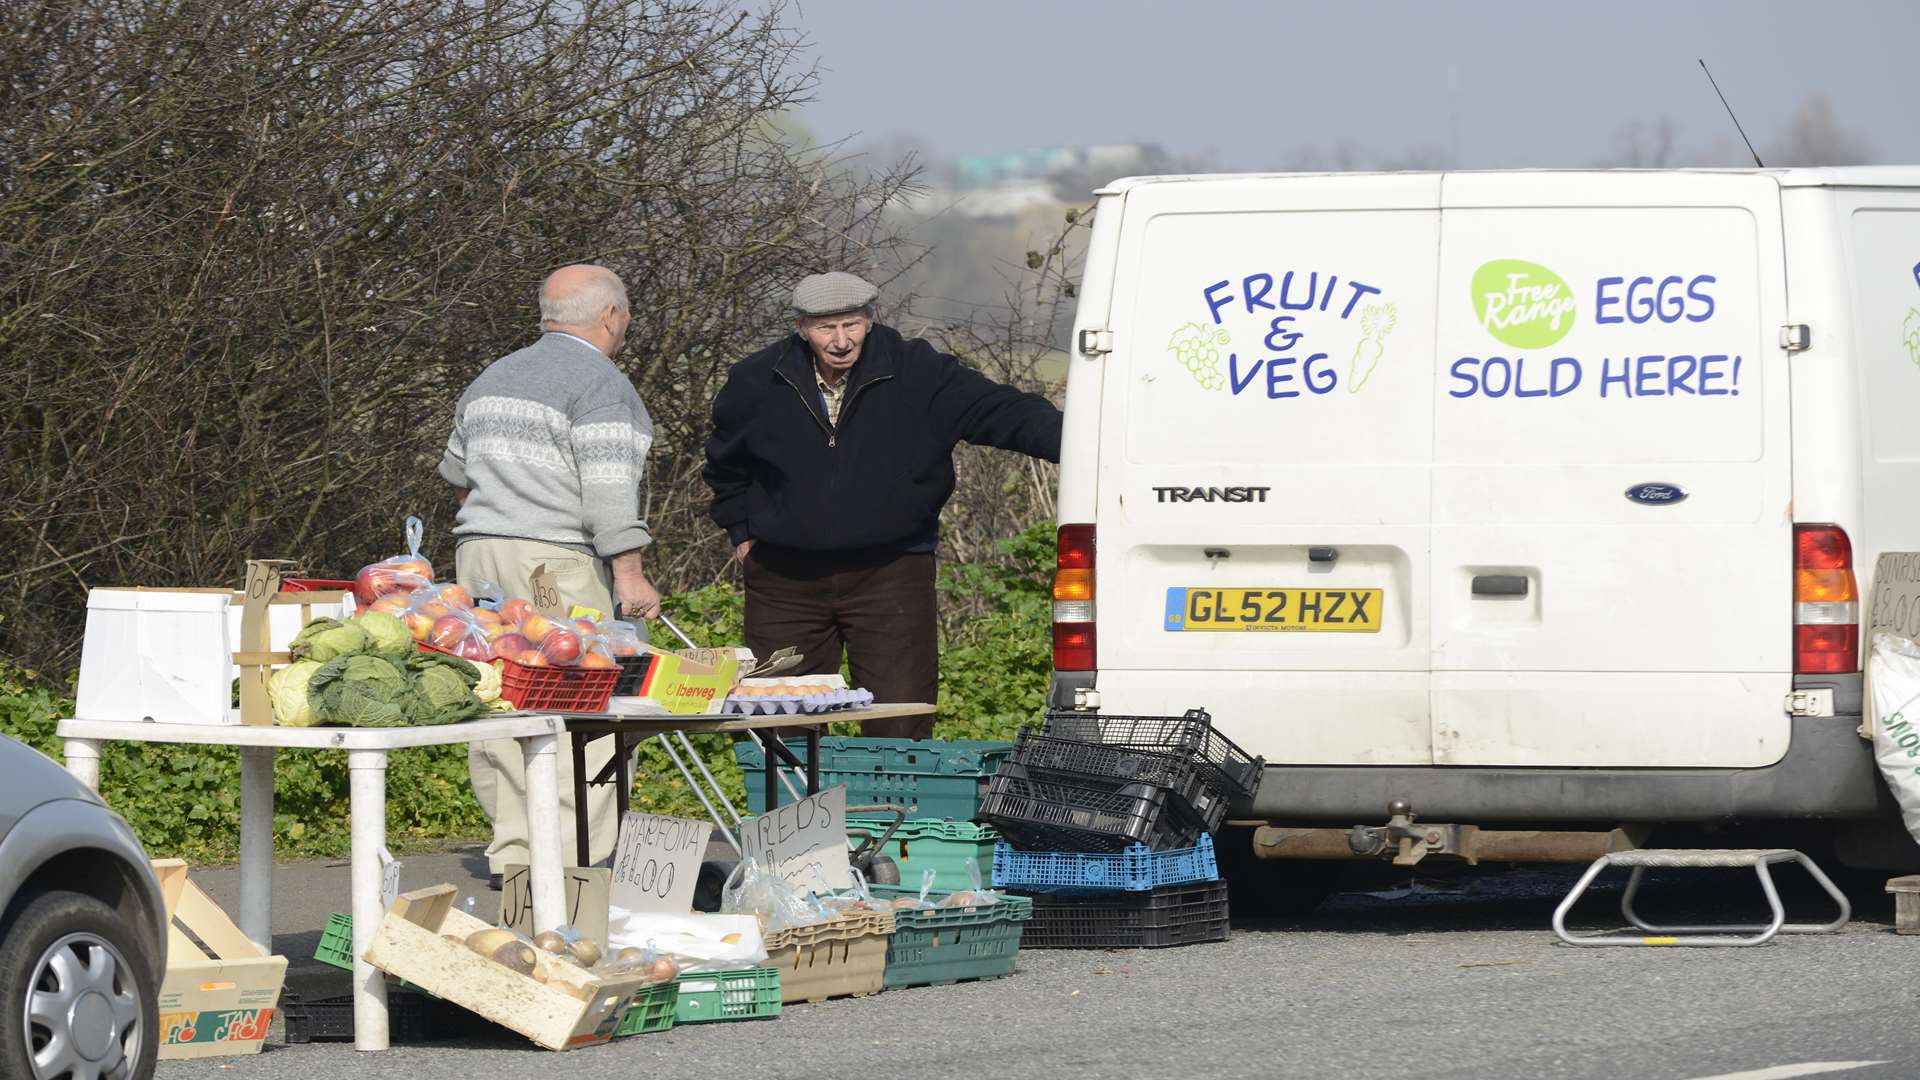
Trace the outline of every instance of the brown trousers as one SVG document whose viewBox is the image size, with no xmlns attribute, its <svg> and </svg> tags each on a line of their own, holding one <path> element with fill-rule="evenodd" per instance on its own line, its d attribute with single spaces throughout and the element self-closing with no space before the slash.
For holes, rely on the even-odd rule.
<svg viewBox="0 0 1920 1080">
<path fill-rule="evenodd" d="M 876 702 L 935 702 L 938 688 L 938 660 L 934 554 L 926 553 L 855 556 L 818 555 L 755 544 L 743 564 L 746 593 L 745 633 L 748 646 L 760 657 L 787 645 L 802 651 L 804 663 L 790 674 L 810 675 L 838 673 L 844 649 L 855 685 L 873 691 Z M 863 721 L 863 736 L 887 738 L 931 738 L 934 719 L 930 716 Z"/>
</svg>

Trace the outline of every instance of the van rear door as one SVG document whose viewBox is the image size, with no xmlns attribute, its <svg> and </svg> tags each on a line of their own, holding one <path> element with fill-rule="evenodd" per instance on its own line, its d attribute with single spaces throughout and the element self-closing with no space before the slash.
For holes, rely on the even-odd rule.
<svg viewBox="0 0 1920 1080">
<path fill-rule="evenodd" d="M 1787 357 L 1777 341 L 1786 314 L 1779 186 L 1769 176 L 1698 174 L 1521 174 L 1448 174 L 1441 217 L 1438 387 L 1433 398 L 1432 755 L 1440 765 L 1757 767 L 1778 760 L 1787 748 L 1792 655 L 1792 507 Z"/>
<path fill-rule="evenodd" d="M 1103 360 L 1097 516 L 1097 685 L 1108 713 L 1167 713 L 1204 705 L 1235 740 L 1274 763 L 1430 763 L 1429 523 L 1435 381 L 1435 274 L 1441 253 L 1437 174 L 1151 182 L 1127 191 L 1112 294 L 1114 351 Z"/>
</svg>

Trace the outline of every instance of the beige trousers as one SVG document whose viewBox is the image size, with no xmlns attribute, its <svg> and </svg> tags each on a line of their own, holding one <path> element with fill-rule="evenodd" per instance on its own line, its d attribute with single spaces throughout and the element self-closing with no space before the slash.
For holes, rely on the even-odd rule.
<svg viewBox="0 0 1920 1080">
<path fill-rule="evenodd" d="M 564 606 L 582 605 L 612 616 L 613 602 L 611 572 L 605 561 L 573 550 L 535 541 L 504 539 L 475 539 L 459 543 L 456 553 L 456 579 L 478 597 L 490 584 L 509 597 L 532 597 L 531 576 L 542 563 L 554 577 Z M 487 849 L 490 873 L 501 873 L 505 865 L 530 862 L 526 824 L 526 783 L 523 754 L 517 741 L 503 738 L 469 745 L 470 778 L 476 798 L 493 823 L 493 835 Z M 591 861 L 596 863 L 610 857 L 616 844 L 618 827 L 615 785 L 587 787 Z M 571 865 L 578 856 L 571 736 L 562 735 L 557 748 L 557 760 L 563 864 Z M 614 754 L 614 739 L 602 738 L 587 745 L 585 759 L 589 778 L 598 774 Z"/>
</svg>

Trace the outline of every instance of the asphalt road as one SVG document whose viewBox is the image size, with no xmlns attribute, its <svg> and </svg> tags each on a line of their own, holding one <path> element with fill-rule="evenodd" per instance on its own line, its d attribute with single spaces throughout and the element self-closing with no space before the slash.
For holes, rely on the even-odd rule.
<svg viewBox="0 0 1920 1080">
<path fill-rule="evenodd" d="M 1600 1078 L 1785 1080 L 1811 1074 L 1857 1080 L 1920 1077 L 1920 938 L 1893 934 L 1890 906 L 1870 879 L 1854 885 L 1857 920 L 1838 936 L 1786 938 L 1757 949 L 1577 949 L 1558 944 L 1546 926 L 1573 871 L 1534 869 L 1432 881 L 1383 883 L 1338 896 L 1312 917 L 1282 924 L 1237 925 L 1228 943 L 1162 951 L 1021 953 L 1018 973 L 1005 979 L 791 1007 L 777 1020 L 691 1026 L 555 1056 L 515 1037 L 397 1047 L 383 1054 L 358 1054 L 347 1044 L 281 1045 L 277 1029 L 261 1056 L 161 1063 L 160 1078 L 468 1078 L 560 1067 L 572 1078 L 769 1076 L 829 1080 L 877 1077 L 986 1080 L 1044 1070 L 1065 1080 L 1155 1076 L 1401 1078 Z M 327 911 L 345 906 L 344 864 L 283 864 L 276 879 L 276 946 L 295 960 L 290 986 L 310 992 L 344 992 L 344 976 L 308 961 Z M 477 891 L 480 862 L 470 853 L 408 858 L 402 880 L 410 888 L 445 880 Z M 1662 893 L 1701 899 L 1700 915 L 1753 888 L 1750 877 L 1668 881 L 1649 888 L 1649 915 Z M 224 867 L 197 875 L 224 904 L 237 901 L 237 874 Z M 1612 925 L 1613 892 L 1581 905 L 1587 926 Z M 1815 897 L 1795 890 L 1789 911 L 1815 915 Z"/>
</svg>

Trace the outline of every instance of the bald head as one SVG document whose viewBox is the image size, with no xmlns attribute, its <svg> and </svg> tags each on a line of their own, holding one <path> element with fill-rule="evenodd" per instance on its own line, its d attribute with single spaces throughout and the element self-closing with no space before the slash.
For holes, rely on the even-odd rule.
<svg viewBox="0 0 1920 1080">
<path fill-rule="evenodd" d="M 624 340 L 628 319 L 628 299 L 624 285 L 618 276 L 606 268 L 587 264 L 572 264 L 553 271 L 543 283 L 538 297 L 543 329 L 569 333 L 587 340 L 610 356 L 617 352 Z"/>
</svg>

